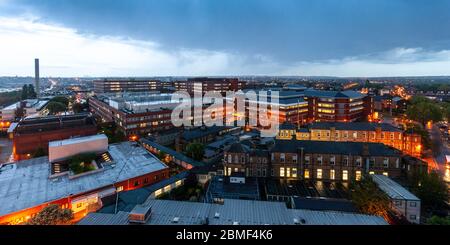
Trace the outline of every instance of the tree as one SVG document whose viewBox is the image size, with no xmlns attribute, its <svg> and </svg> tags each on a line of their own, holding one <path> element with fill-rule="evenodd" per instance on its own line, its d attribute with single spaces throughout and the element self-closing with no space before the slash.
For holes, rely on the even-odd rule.
<svg viewBox="0 0 450 245">
<path fill-rule="evenodd" d="M 67 106 L 64 104 L 59 102 L 51 101 L 47 104 L 47 107 L 46 107 L 49 111 L 50 114 L 55 114 L 59 112 L 63 112 L 67 110 Z"/>
<path fill-rule="evenodd" d="M 29 225 L 68 225 L 73 218 L 73 215 L 72 210 L 68 209 L 61 209 L 58 205 L 54 204 L 51 204 L 42 209 L 37 215 L 30 219 L 27 223 Z"/>
<path fill-rule="evenodd" d="M 28 99 L 28 88 L 26 84 L 24 84 L 22 88 L 21 99 L 23 100 Z"/>
<path fill-rule="evenodd" d="M 124 140 L 125 138 L 125 134 L 120 130 L 119 130 L 115 124 L 115 123 L 110 124 L 112 125 L 99 125 L 100 127 L 100 132 L 104 133 L 108 138 L 109 145 L 110 144 L 120 142 Z"/>
<path fill-rule="evenodd" d="M 203 159 L 204 151 L 204 145 L 200 143 L 189 143 L 186 148 L 186 155 L 190 157 L 195 160 L 197 160 L 199 161 Z"/>
<path fill-rule="evenodd" d="M 413 183 L 414 189 L 413 187 L 413 192 L 422 200 L 423 205 L 431 207 L 435 209 L 439 208 L 444 206 L 446 200 L 448 200 L 448 191 L 446 183 L 445 183 L 437 172 L 434 171 L 430 173 L 426 173 L 422 174 L 416 178 L 417 183 Z"/>
<path fill-rule="evenodd" d="M 376 183 L 369 177 L 365 177 L 359 182 L 353 184 L 353 190 L 351 194 L 351 198 L 356 207 L 363 213 L 372 215 L 376 215 L 381 216 L 387 218 L 388 216 L 389 204 L 389 200 L 385 193 L 381 192 L 378 187 Z"/>
<path fill-rule="evenodd" d="M 22 86 L 21 99 L 24 100 L 28 99 L 32 99 L 36 98 L 36 93 L 33 85 L 31 84 L 26 84 Z"/>
<path fill-rule="evenodd" d="M 450 217 L 440 217 L 435 215 L 433 216 L 427 220 L 426 224 L 431 225 L 450 225 Z"/>
<path fill-rule="evenodd" d="M 406 129 L 409 133 L 410 132 L 417 134 L 421 136 L 421 140 L 422 144 L 425 149 L 431 149 L 432 145 L 432 143 L 430 137 L 429 132 L 422 127 L 422 126 L 415 124 L 408 124 L 406 125 Z"/>
<path fill-rule="evenodd" d="M 62 103 L 63 104 L 67 107 L 69 104 L 69 99 L 67 97 L 63 96 L 57 96 L 53 97 L 50 101 Z"/>
<path fill-rule="evenodd" d="M 32 84 L 28 84 L 28 90 L 27 95 L 28 93 L 28 99 L 33 99 L 37 98 L 37 96 L 34 86 Z"/>
<path fill-rule="evenodd" d="M 441 121 L 443 117 L 443 113 L 442 109 L 438 104 L 434 103 L 428 99 L 423 97 L 413 97 L 411 103 L 408 107 L 406 111 L 406 115 L 407 115 L 409 119 L 416 121 L 420 123 L 425 127 L 426 123 L 429 121 Z"/>
</svg>

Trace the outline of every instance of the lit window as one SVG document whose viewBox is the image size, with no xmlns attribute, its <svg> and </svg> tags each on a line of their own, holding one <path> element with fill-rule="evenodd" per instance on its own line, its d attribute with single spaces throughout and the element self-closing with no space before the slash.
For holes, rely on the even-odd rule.
<svg viewBox="0 0 450 245">
<path fill-rule="evenodd" d="M 375 174 L 374 171 L 370 171 L 369 173 L 370 175 L 374 175 Z"/>
<path fill-rule="evenodd" d="M 388 176 L 388 172 L 383 172 L 384 177 L 385 176 Z"/>
<path fill-rule="evenodd" d="M 123 186 L 118 186 L 116 190 L 118 192 L 123 191 Z"/>
<path fill-rule="evenodd" d="M 310 173 L 308 169 L 305 169 L 304 172 L 304 177 L 305 179 L 309 179 L 310 178 L 310 174 L 308 173 Z"/>
<path fill-rule="evenodd" d="M 285 169 L 286 168 L 282 167 L 280 169 L 280 177 L 284 177 L 285 175 Z"/>
<path fill-rule="evenodd" d="M 345 181 L 349 180 L 348 179 L 348 170 L 343 170 L 342 175 L 342 179 Z"/>
<path fill-rule="evenodd" d="M 335 179 L 335 171 L 336 170 L 332 169 L 330 171 L 330 179 L 333 180 Z"/>
<path fill-rule="evenodd" d="M 355 176 L 356 181 L 360 181 L 361 179 L 361 171 L 356 171 Z"/>
<path fill-rule="evenodd" d="M 295 178 L 297 177 L 297 168 L 292 168 L 292 177 Z"/>
<path fill-rule="evenodd" d="M 321 179 L 322 177 L 322 169 L 317 169 L 317 179 Z"/>
<path fill-rule="evenodd" d="M 182 185 L 182 180 L 178 180 L 177 182 L 176 180 L 175 186 L 178 187 Z"/>
<path fill-rule="evenodd" d="M 290 177 L 290 168 L 286 168 L 286 176 L 289 177 Z"/>
</svg>

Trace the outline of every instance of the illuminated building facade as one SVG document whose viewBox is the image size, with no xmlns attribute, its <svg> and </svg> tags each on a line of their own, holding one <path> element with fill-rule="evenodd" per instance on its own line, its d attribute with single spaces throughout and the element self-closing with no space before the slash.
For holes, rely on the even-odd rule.
<svg viewBox="0 0 450 245">
<path fill-rule="evenodd" d="M 252 177 L 270 177 L 286 179 L 302 179 L 336 181 L 344 181 L 359 180 L 365 174 L 381 174 L 394 177 L 397 177 L 401 175 L 403 167 L 401 163 L 401 152 L 378 143 L 341 142 L 306 141 L 286 140 L 276 140 L 274 147 L 269 150 L 254 149 L 240 143 L 236 143 L 224 154 L 224 171 L 225 175 L 230 175 L 235 172 L 241 172 Z"/>
<path fill-rule="evenodd" d="M 169 90 L 172 86 L 171 82 L 157 80 L 145 79 L 102 79 L 93 81 L 94 89 L 94 93 L 107 93 L 130 92 L 141 92 L 158 91 L 162 91 Z"/>
<path fill-rule="evenodd" d="M 292 128 L 288 130 L 281 127 L 277 136 L 278 139 L 285 139 L 289 140 L 294 138 L 298 140 L 326 141 L 339 142 L 356 142 L 381 143 L 395 148 L 405 153 L 416 157 L 420 156 L 422 151 L 421 136 L 410 131 L 404 131 L 386 123 L 352 122 L 354 123 L 324 122 L 317 122 L 311 124 L 304 128 L 298 129 Z"/>
<path fill-rule="evenodd" d="M 236 91 L 241 90 L 245 88 L 246 82 L 240 81 L 236 78 L 216 78 L 200 77 L 195 78 L 189 78 L 184 81 L 177 81 L 173 82 L 175 90 L 188 92 L 189 94 L 193 94 L 197 91 L 198 92 L 202 91 L 204 93 L 207 91 L 215 91 L 219 92 L 224 93 L 228 91 Z"/>
</svg>

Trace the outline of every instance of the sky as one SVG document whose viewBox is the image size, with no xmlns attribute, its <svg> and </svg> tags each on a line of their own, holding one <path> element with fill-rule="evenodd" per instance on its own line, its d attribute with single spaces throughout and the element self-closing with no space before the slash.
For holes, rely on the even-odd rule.
<svg viewBox="0 0 450 245">
<path fill-rule="evenodd" d="M 34 57 L 40 58 L 42 76 L 191 76 L 280 75 L 361 77 L 450 75 L 450 0 L 227 0 L 20 0 L 0 0 L 0 76 L 33 76 Z"/>
</svg>

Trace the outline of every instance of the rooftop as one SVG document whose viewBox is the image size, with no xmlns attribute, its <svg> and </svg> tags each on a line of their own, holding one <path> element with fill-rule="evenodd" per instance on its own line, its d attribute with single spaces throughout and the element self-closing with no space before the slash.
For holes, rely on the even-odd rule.
<svg viewBox="0 0 450 245">
<path fill-rule="evenodd" d="M 296 209 L 302 209 L 322 211 L 330 210 L 334 211 L 349 212 L 357 212 L 357 210 L 351 201 L 342 199 L 331 199 L 325 198 L 327 199 L 317 198 L 306 198 L 294 197 L 293 200 Z"/>
<path fill-rule="evenodd" d="M 275 140 L 275 144 L 274 148 L 272 148 L 271 152 L 287 152 L 294 153 L 299 151 L 303 148 L 305 153 L 333 154 L 344 154 L 349 155 L 360 156 L 364 155 L 364 149 L 366 145 L 368 148 L 368 154 L 371 156 L 400 156 L 400 152 L 393 148 L 386 146 L 381 143 L 348 142 L 340 142 L 318 141 L 309 141 L 287 140 Z"/>
<path fill-rule="evenodd" d="M 329 129 L 334 128 L 337 130 L 343 130 L 366 131 L 374 131 L 378 128 L 381 128 L 382 131 L 395 132 L 402 132 L 402 130 L 388 123 L 381 123 L 359 122 L 316 122 L 309 125 L 310 130 L 311 129 Z"/>
<path fill-rule="evenodd" d="M 15 163 L 2 165 L 0 169 L 0 216 L 28 208 L 65 197 L 112 185 L 115 183 L 167 168 L 168 167 L 151 154 L 144 149 L 131 142 L 124 142 L 110 145 L 108 151 L 114 160 L 113 164 L 103 165 L 103 171 L 73 179 L 69 179 L 67 175 L 49 179 L 51 167 L 47 157 L 43 157 L 26 160 Z"/>
<path fill-rule="evenodd" d="M 189 130 L 185 130 L 182 134 L 182 138 L 186 140 L 186 141 L 190 141 L 196 139 L 210 135 L 217 135 L 222 131 L 230 128 L 231 127 L 219 126 L 214 126 L 210 127 L 202 127 Z"/>
<path fill-rule="evenodd" d="M 202 166 L 204 165 L 203 162 L 197 161 L 188 157 L 182 153 L 176 151 L 170 148 L 159 144 L 148 139 L 142 138 L 139 140 L 143 143 L 153 147 L 179 160 L 187 163 L 195 167 L 196 166 Z"/>
<path fill-rule="evenodd" d="M 389 197 L 393 199 L 414 200 L 420 201 L 421 200 L 402 186 L 388 177 L 383 175 L 371 175 L 372 179 L 376 182 L 381 190 L 386 193 Z"/>
<path fill-rule="evenodd" d="M 58 116 L 49 116 L 37 118 L 28 118 L 20 121 L 15 130 L 16 133 L 33 133 L 37 132 L 57 130 L 61 129 L 77 127 L 86 126 L 91 126 L 95 125 L 95 119 L 91 116 L 86 113 L 81 113 L 81 114 Z"/>
<path fill-rule="evenodd" d="M 242 199 L 247 199 L 258 200 L 260 199 L 259 186 L 256 178 L 246 178 L 245 183 L 230 183 L 230 177 L 224 176 L 214 176 L 211 180 L 207 192 L 207 196 L 210 200 L 208 201 L 213 201 L 214 198 L 225 199 L 223 198 Z"/>
<path fill-rule="evenodd" d="M 151 225 L 230 225 L 234 224 L 245 225 L 292 225 L 296 224 L 315 225 L 387 225 L 386 221 L 381 217 L 351 213 L 287 209 L 286 205 L 282 202 L 272 202 L 262 201 L 225 199 L 223 204 L 217 204 L 193 202 L 149 199 L 142 205 L 147 206 L 151 206 L 151 215 L 146 224 Z M 124 225 L 128 224 L 128 212 L 120 212 L 116 214 L 90 213 L 77 224 L 81 225 Z"/>
<path fill-rule="evenodd" d="M 77 137 L 68 139 L 62 140 L 53 141 L 49 142 L 49 147 L 61 146 L 66 145 L 77 144 L 82 143 L 89 142 L 93 140 L 102 139 L 107 139 L 106 135 L 102 134 L 96 134 L 98 135 L 93 135 L 81 137 Z"/>
<path fill-rule="evenodd" d="M 309 97 L 316 97 L 335 98 L 354 98 L 352 99 L 362 98 L 367 96 L 359 92 L 351 90 L 341 91 L 328 91 L 312 89 L 308 89 L 304 91 L 304 94 Z"/>
</svg>

